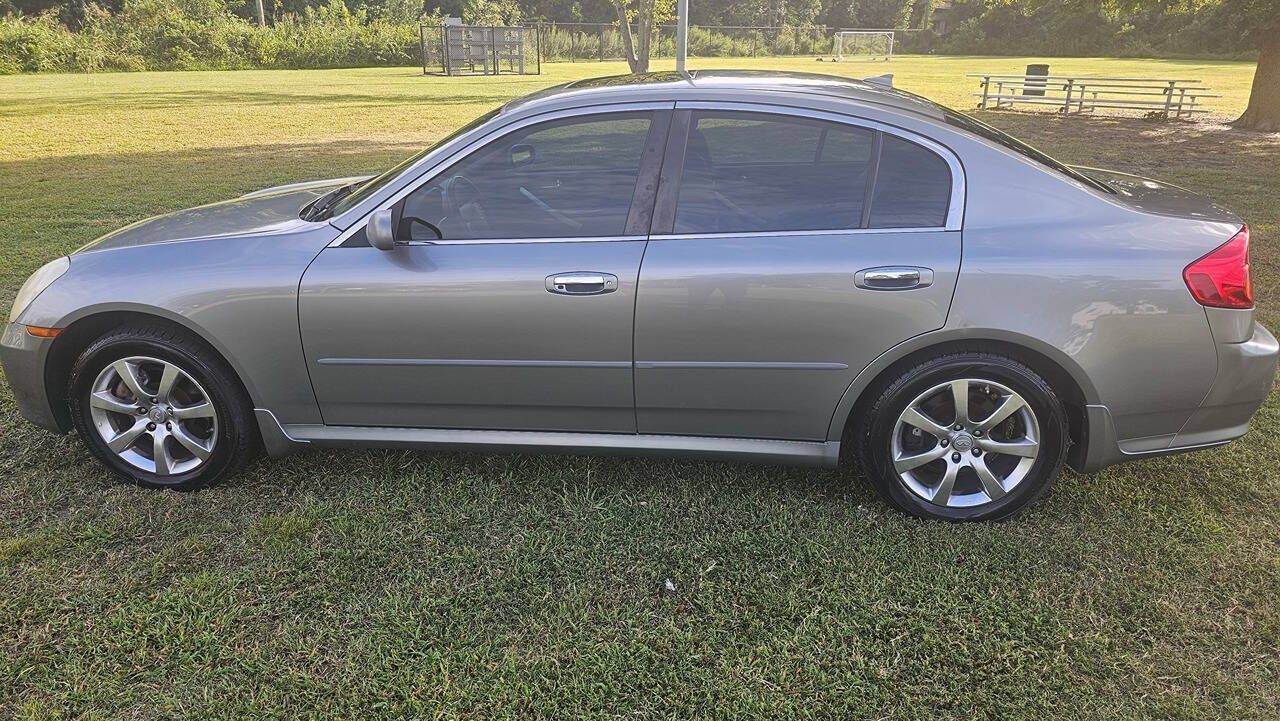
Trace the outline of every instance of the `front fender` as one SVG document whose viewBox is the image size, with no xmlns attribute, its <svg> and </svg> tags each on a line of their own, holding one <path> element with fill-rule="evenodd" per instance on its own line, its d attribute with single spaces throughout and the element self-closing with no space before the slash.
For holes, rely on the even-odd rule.
<svg viewBox="0 0 1280 721">
<path fill-rule="evenodd" d="M 297 318 L 297 286 L 306 267 L 338 232 L 326 224 L 317 224 L 308 232 L 284 235 L 214 239 L 121 248 L 72 256 L 72 268 L 47 289 L 24 315 L 24 323 L 63 328 L 104 313 L 122 312 L 146 314 L 182 325 L 206 341 L 226 359 L 244 384 L 256 406 L 269 408 L 288 423 L 320 423 L 319 412 L 306 370 Z"/>
</svg>

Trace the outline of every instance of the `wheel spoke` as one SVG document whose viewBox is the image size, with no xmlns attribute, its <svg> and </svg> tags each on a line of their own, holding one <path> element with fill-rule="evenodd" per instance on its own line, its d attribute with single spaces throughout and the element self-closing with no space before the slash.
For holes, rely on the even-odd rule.
<svg viewBox="0 0 1280 721">
<path fill-rule="evenodd" d="M 900 421 L 907 424 L 920 429 L 940 439 L 948 437 L 948 429 L 922 413 L 913 407 L 909 407 L 901 415 Z"/>
<path fill-rule="evenodd" d="M 173 388 L 181 376 L 181 371 L 174 365 L 167 363 L 163 366 L 163 370 L 156 396 L 161 402 L 167 402 L 170 398 Z"/>
<path fill-rule="evenodd" d="M 959 424 L 966 424 L 969 419 L 968 413 L 969 397 L 969 381 L 966 379 L 962 379 L 951 382 L 951 392 L 955 409 L 955 418 L 954 423 Z"/>
<path fill-rule="evenodd" d="M 900 473 L 906 472 L 919 467 L 940 458 L 946 454 L 947 449 L 940 445 L 936 445 L 935 447 L 922 453 L 911 455 L 895 457 L 894 464 L 895 470 Z"/>
<path fill-rule="evenodd" d="M 144 390 L 136 373 L 136 366 L 126 360 L 119 360 L 112 364 L 112 367 L 122 380 L 138 402 L 141 402 L 150 395 Z"/>
<path fill-rule="evenodd" d="M 180 424 L 174 424 L 170 434 L 185 448 L 201 461 L 205 460 L 209 457 L 211 450 L 198 440 L 190 435 Z"/>
<path fill-rule="evenodd" d="M 989 416 L 976 426 L 976 430 L 987 431 L 999 424 L 1023 407 L 1025 403 L 1022 398 L 1016 395 L 1009 395 L 1004 400 Z"/>
<path fill-rule="evenodd" d="M 207 401 L 203 401 L 190 406 L 173 408 L 173 417 L 180 420 L 185 420 L 201 418 L 211 418 L 215 417 L 215 412 L 212 404 Z"/>
<path fill-rule="evenodd" d="M 114 452 L 118 454 L 130 448 L 135 442 L 146 430 L 147 421 L 144 417 L 136 420 L 134 424 L 106 441 L 109 448 Z"/>
<path fill-rule="evenodd" d="M 946 472 L 931 496 L 930 500 L 933 504 L 944 506 L 948 505 L 952 491 L 960 466 L 954 463 L 948 463 Z"/>
<path fill-rule="evenodd" d="M 139 406 L 136 402 L 118 398 L 109 391 L 105 390 L 91 394 L 89 401 L 92 407 L 116 413 L 128 415 L 132 415 L 136 414 Z"/>
<path fill-rule="evenodd" d="M 158 428 L 152 435 L 153 441 L 153 458 L 155 462 L 155 473 L 158 475 L 169 475 L 172 471 L 172 459 L 167 449 L 166 439 L 168 435 L 162 428 Z"/>
<path fill-rule="evenodd" d="M 1006 493 L 1000 481 L 988 467 L 982 457 L 974 457 L 970 463 L 975 472 L 985 492 L 990 499 L 994 501 L 1002 497 Z"/>
<path fill-rule="evenodd" d="M 1038 443 L 1030 439 L 1022 439 L 1014 441 L 995 441 L 988 439 L 982 439 L 978 441 L 978 445 L 984 452 L 1001 454 L 1029 458 L 1035 458 L 1038 452 Z"/>
</svg>

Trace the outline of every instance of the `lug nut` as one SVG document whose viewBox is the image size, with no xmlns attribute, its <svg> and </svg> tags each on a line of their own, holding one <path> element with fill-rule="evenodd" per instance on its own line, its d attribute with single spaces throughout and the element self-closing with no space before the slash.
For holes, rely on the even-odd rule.
<svg viewBox="0 0 1280 721">
<path fill-rule="evenodd" d="M 962 425 L 958 423 L 954 425 L 954 430 L 958 431 L 962 430 Z"/>
<path fill-rule="evenodd" d="M 158 398 L 153 398 L 155 397 L 151 398 L 151 403 L 154 404 L 158 403 Z"/>
<path fill-rule="evenodd" d="M 941 439 L 940 444 L 941 446 L 945 448 L 949 445 L 949 440 L 947 439 Z"/>
<path fill-rule="evenodd" d="M 139 406 L 137 409 L 137 413 L 140 415 L 145 415 L 147 411 L 147 409 L 143 407 Z"/>
<path fill-rule="evenodd" d="M 972 454 L 976 457 L 981 455 L 981 449 L 976 448 L 972 450 Z"/>
<path fill-rule="evenodd" d="M 976 430 L 972 433 L 975 437 L 979 437 L 983 435 L 983 432 L 980 430 Z"/>
<path fill-rule="evenodd" d="M 166 422 L 165 425 L 167 430 L 171 429 L 171 424 L 170 422 Z"/>
<path fill-rule="evenodd" d="M 154 431 L 156 428 L 156 424 L 154 423 L 148 423 L 147 428 L 148 431 Z"/>
<path fill-rule="evenodd" d="M 961 458 L 961 454 L 957 452 L 952 454 L 952 458 L 953 462 L 959 462 Z"/>
</svg>

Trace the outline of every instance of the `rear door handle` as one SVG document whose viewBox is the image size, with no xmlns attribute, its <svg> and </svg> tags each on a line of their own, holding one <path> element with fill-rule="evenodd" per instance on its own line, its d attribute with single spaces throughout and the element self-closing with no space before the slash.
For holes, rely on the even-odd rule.
<svg viewBox="0 0 1280 721">
<path fill-rule="evenodd" d="M 616 275 L 598 272 L 564 272 L 546 277 L 545 286 L 549 292 L 566 295 L 597 295 L 609 293 L 616 291 L 618 287 L 618 280 Z"/>
<path fill-rule="evenodd" d="M 921 288 L 931 285 L 933 281 L 933 271 L 928 268 L 909 266 L 884 266 L 859 270 L 854 275 L 854 283 L 856 287 L 872 290 L 903 290 Z"/>
</svg>

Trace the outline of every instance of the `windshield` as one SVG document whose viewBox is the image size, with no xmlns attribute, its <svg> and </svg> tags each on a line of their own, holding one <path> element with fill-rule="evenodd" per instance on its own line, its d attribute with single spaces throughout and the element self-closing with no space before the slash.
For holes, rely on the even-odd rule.
<svg viewBox="0 0 1280 721">
<path fill-rule="evenodd" d="M 498 114 L 502 108 L 497 108 L 486 113 L 416 154 L 410 157 L 383 173 L 374 177 L 347 194 L 341 201 L 333 205 L 323 217 L 327 218 L 342 214 L 371 196 L 429 153 L 460 136 L 487 122 Z"/>
<path fill-rule="evenodd" d="M 944 114 L 947 123 L 999 144 L 1012 151 L 1068 177 L 1096 189 L 1109 193 L 1115 192 L 1112 188 L 1054 159 L 1025 143 L 993 127 L 971 117 L 947 108 L 939 106 Z"/>
</svg>

